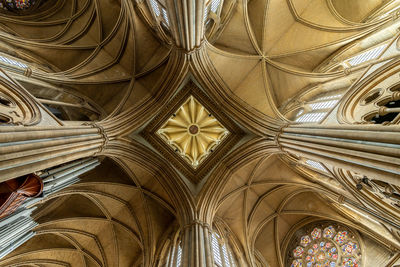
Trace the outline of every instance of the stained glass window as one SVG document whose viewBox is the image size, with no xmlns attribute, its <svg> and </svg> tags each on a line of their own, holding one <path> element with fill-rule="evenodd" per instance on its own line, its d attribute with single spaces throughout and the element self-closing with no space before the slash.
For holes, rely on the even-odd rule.
<svg viewBox="0 0 400 267">
<path fill-rule="evenodd" d="M 334 223 L 329 223 L 320 223 L 311 227 L 309 225 L 299 230 L 292 241 L 292 248 L 288 257 L 287 266 L 294 267 L 336 267 L 340 266 L 349 267 L 357 267 L 361 266 L 361 250 L 355 234 L 345 226 Z"/>
<path fill-rule="evenodd" d="M 10 11 L 19 11 L 26 10 L 32 7 L 36 2 L 36 0 L 0 0 L 0 8 L 3 9 Z"/>
</svg>

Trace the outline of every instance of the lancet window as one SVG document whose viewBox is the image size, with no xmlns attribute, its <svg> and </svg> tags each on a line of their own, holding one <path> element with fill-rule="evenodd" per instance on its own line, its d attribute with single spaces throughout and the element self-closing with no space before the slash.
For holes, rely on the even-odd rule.
<svg viewBox="0 0 400 267">
<path fill-rule="evenodd" d="M 164 26 L 168 28 L 169 26 L 169 20 L 167 10 L 165 5 L 166 4 L 161 1 L 155 0 L 149 0 L 149 5 L 151 8 L 153 12 L 154 17 Z"/>
<path fill-rule="evenodd" d="M 342 96 L 341 94 L 337 94 L 329 95 L 323 94 L 318 97 L 314 100 L 309 101 L 303 105 L 303 106 L 298 112 L 295 117 L 295 121 L 301 123 L 317 123 L 322 121 L 330 110 L 335 107 L 337 103 L 338 103 Z"/>
<path fill-rule="evenodd" d="M 182 267 L 182 258 L 183 254 L 182 245 L 181 241 L 179 239 L 175 241 L 177 242 L 172 242 L 169 248 L 169 250 L 167 254 L 165 262 L 161 265 L 159 266 L 174 267 Z"/>
<path fill-rule="evenodd" d="M 213 255 L 214 260 L 214 264 L 219 267 L 237 267 L 236 262 L 232 252 L 230 249 L 228 244 L 218 233 L 214 232 L 212 235 L 211 240 L 211 244 Z"/>
<path fill-rule="evenodd" d="M 206 3 L 204 15 L 204 20 L 206 21 L 210 13 L 211 12 L 219 16 L 221 9 L 221 5 L 222 7 L 223 0 L 208 0 Z"/>
<path fill-rule="evenodd" d="M 382 44 L 375 47 L 362 52 L 344 61 L 344 63 L 348 66 L 353 67 L 361 64 L 365 62 L 370 61 L 379 57 L 387 46 L 386 42 L 385 44 Z"/>
<path fill-rule="evenodd" d="M 317 171 L 326 173 L 328 172 L 326 168 L 319 162 L 308 159 L 304 161 L 306 162 L 304 163 L 308 164 L 306 165 L 312 168 L 313 169 L 317 170 Z"/>
<path fill-rule="evenodd" d="M 17 60 L 10 58 L 9 57 L 4 55 L 0 55 L 0 64 L 4 66 L 2 67 L 15 67 L 25 69 L 29 67 L 25 64 Z"/>
<path fill-rule="evenodd" d="M 358 235 L 347 227 L 343 225 L 332 222 L 320 222 L 322 223 L 309 224 L 297 231 L 293 236 L 288 256 L 287 266 L 294 267 L 334 267 L 338 266 L 349 267 L 357 267 L 362 266 L 362 257 L 360 243 Z"/>
</svg>

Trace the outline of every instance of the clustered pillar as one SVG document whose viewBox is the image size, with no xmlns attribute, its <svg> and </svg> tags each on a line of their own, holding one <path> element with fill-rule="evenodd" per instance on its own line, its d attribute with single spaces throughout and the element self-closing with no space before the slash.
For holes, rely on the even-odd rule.
<svg viewBox="0 0 400 267">
<path fill-rule="evenodd" d="M 213 267 L 213 264 L 211 248 L 211 232 L 210 227 L 208 224 L 198 221 L 194 221 L 194 222 L 184 227 L 182 238 L 182 247 L 183 251 L 182 266 L 199 267 Z"/>
<path fill-rule="evenodd" d="M 108 140 L 108 138 L 102 127 L 97 125 L 90 125 L 86 126 L 79 126 L 71 127 L 67 126 L 59 127 L 47 127 L 33 126 L 29 127 L 15 126 L 8 126 L 0 127 L 0 182 L 4 181 L 39 170 L 45 169 L 78 159 L 94 156 L 101 152 Z"/>
<path fill-rule="evenodd" d="M 370 176 L 388 183 L 400 186 L 400 126 L 394 125 L 388 126 L 366 125 L 318 125 L 292 125 L 284 128 L 278 138 L 279 145 L 283 151 L 321 162 L 330 165 L 344 169 L 349 169 L 364 175 Z"/>
</svg>

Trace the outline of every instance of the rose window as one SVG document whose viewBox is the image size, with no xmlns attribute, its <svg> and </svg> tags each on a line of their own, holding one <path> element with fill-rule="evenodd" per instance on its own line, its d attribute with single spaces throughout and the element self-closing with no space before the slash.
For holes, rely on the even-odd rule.
<svg viewBox="0 0 400 267">
<path fill-rule="evenodd" d="M 5 9 L 14 9 L 21 10 L 29 8 L 34 4 L 35 4 L 35 0 L 5 0 L 7 1 L 0 2 L 0 7 L 4 8 Z"/>
<path fill-rule="evenodd" d="M 361 266 L 361 256 L 359 244 L 354 235 L 347 227 L 330 224 L 326 225 L 318 225 L 305 231 L 305 234 L 301 235 L 297 242 L 293 242 L 294 248 L 292 249 L 289 257 L 288 266 L 293 267 L 335 267 L 339 266 L 348 267 L 356 267 Z M 304 228 L 302 232 L 304 233 Z"/>
<path fill-rule="evenodd" d="M 340 114 L 344 116 L 347 122 L 354 123 L 369 124 L 392 125 L 400 124 L 400 84 L 398 81 L 398 74 L 400 67 L 397 67 L 396 69 L 383 73 L 365 86 L 361 83 L 362 88 L 358 92 L 347 99 L 342 106 L 343 110 Z"/>
</svg>

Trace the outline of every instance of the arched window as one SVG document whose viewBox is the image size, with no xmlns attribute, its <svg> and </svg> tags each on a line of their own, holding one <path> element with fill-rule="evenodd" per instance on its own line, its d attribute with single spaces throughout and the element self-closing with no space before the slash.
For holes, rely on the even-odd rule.
<svg viewBox="0 0 400 267">
<path fill-rule="evenodd" d="M 381 73 L 377 76 L 366 86 L 361 85 L 356 94 L 345 100 L 343 105 L 344 111 L 340 110 L 341 113 L 345 115 L 347 121 L 354 123 L 390 125 L 397 124 L 400 122 L 400 84 L 398 76 L 398 70 L 396 69 Z"/>
<path fill-rule="evenodd" d="M 166 27 L 169 28 L 169 20 L 168 15 L 165 4 L 158 0 L 149 0 L 149 5 L 151 8 L 153 12 L 153 14 L 157 21 L 158 21 Z"/>
<path fill-rule="evenodd" d="M 221 8 L 223 1 L 224 0 L 210 0 L 206 1 L 204 16 L 205 23 L 210 13 L 211 12 L 217 15 L 218 17 L 220 14 Z"/>
<path fill-rule="evenodd" d="M 0 61 L 2 65 L 5 64 L 5 66 L 9 66 L 21 68 L 25 69 L 29 67 L 25 64 L 21 62 L 10 58 L 3 55 L 0 55 Z"/>
<path fill-rule="evenodd" d="M 211 239 L 211 243 L 214 261 L 214 264 L 219 267 L 237 267 L 236 262 L 232 252 L 229 247 L 228 244 L 218 233 L 214 232 L 212 235 Z"/>
<path fill-rule="evenodd" d="M 324 119 L 328 112 L 334 108 L 341 98 L 343 94 L 335 94 L 327 95 L 325 94 L 319 97 L 314 100 L 309 101 L 303 105 L 303 106 L 298 112 L 295 117 L 295 121 L 301 123 L 316 123 L 320 122 Z"/>
<path fill-rule="evenodd" d="M 353 67 L 372 60 L 378 58 L 382 53 L 388 44 L 384 43 L 379 45 L 375 47 L 362 52 L 344 61 L 344 65 L 345 64 L 350 67 Z"/>
<path fill-rule="evenodd" d="M 8 11 L 19 11 L 28 9 L 32 7 L 36 4 L 37 0 L 0 0 L 0 8 L 1 8 Z"/>
<path fill-rule="evenodd" d="M 171 243 L 168 254 L 166 261 L 162 264 L 162 266 L 169 267 L 182 267 L 182 245 L 180 240 Z"/>
<path fill-rule="evenodd" d="M 346 226 L 332 222 L 322 222 L 318 223 L 307 225 L 296 232 L 293 236 L 288 254 L 287 266 L 294 267 L 314 267 L 319 266 L 334 267 L 338 266 L 349 267 L 357 267 L 362 266 L 362 257 L 359 238 L 355 233 Z"/>
<path fill-rule="evenodd" d="M 324 172 L 325 174 L 328 173 L 327 169 L 319 162 L 307 159 L 306 161 L 305 159 L 305 164 L 306 164 L 313 169 L 314 169 L 320 172 Z"/>
<path fill-rule="evenodd" d="M 178 246 L 177 256 L 176 267 L 178 267 L 182 266 L 182 248 L 180 243 Z"/>
</svg>

